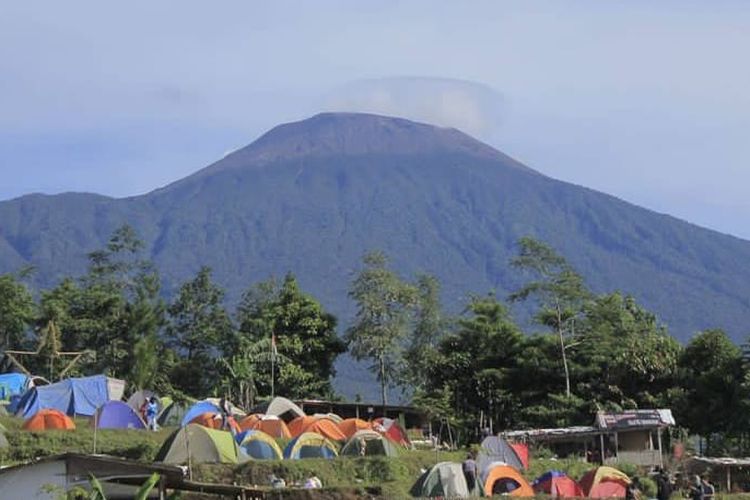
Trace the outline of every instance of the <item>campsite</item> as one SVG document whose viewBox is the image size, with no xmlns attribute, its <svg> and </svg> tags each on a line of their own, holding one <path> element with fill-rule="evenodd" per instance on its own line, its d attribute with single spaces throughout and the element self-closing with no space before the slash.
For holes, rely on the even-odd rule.
<svg viewBox="0 0 750 500">
<path fill-rule="evenodd" d="M 120 381 L 103 377 L 71 378 L 51 385 L 35 387 L 11 399 L 8 415 L 1 417 L 5 441 L 1 449 L 0 489 L 8 493 L 29 488 L 29 473 L 57 493 L 89 487 L 89 477 L 79 474 L 82 467 L 99 480 L 110 498 L 132 498 L 135 477 L 145 482 L 152 473 L 161 474 L 164 491 L 182 491 L 185 498 L 271 498 L 306 498 L 313 486 L 317 498 L 373 498 L 490 496 L 508 491 L 515 496 L 532 496 L 541 491 L 556 496 L 573 496 L 563 492 L 587 493 L 613 476 L 616 480 L 604 496 L 623 496 L 628 477 L 617 472 L 587 474 L 582 487 L 558 470 L 545 473 L 535 481 L 531 476 L 551 464 L 549 460 L 529 460 L 527 447 L 510 446 L 504 438 L 488 437 L 480 448 L 478 460 L 484 471 L 474 489 L 469 489 L 460 467 L 466 450 L 417 449 L 409 440 L 407 431 L 393 420 L 384 428 L 382 420 L 343 419 L 333 414 L 306 415 L 298 405 L 279 396 L 265 406 L 266 414 L 248 413 L 231 404 L 230 417 L 237 427 L 222 431 L 221 402 L 212 399 L 182 405 L 162 398 L 160 418 L 164 426 L 157 431 L 147 430 L 137 406 L 144 398 L 139 395 L 129 398 L 131 404 L 115 398 L 122 395 Z M 46 471 L 58 461 L 78 474 L 66 473 L 64 482 Z M 574 460 L 554 463 L 578 474 L 585 464 Z M 271 477 L 283 480 L 284 487 L 272 484 Z M 271 437 L 263 428 L 276 432 L 278 437 Z M 185 472 L 173 466 L 186 466 Z"/>
</svg>

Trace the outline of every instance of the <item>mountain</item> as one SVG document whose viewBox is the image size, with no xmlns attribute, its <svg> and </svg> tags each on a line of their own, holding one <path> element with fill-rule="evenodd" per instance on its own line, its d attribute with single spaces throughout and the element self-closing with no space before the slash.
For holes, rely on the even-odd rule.
<svg viewBox="0 0 750 500">
<path fill-rule="evenodd" d="M 571 261 L 595 291 L 625 290 L 657 313 L 673 335 L 684 341 L 701 328 L 724 327 L 738 342 L 749 332 L 745 326 L 750 310 L 750 243 L 629 204 L 611 196 L 549 178 L 459 131 L 376 115 L 328 113 L 274 128 L 259 139 L 189 177 L 142 196 L 115 199 L 92 194 L 30 195 L 0 203 L 0 272 L 11 271 L 29 263 L 37 267 L 37 285 L 51 286 L 63 276 L 84 272 L 87 252 L 102 246 L 114 229 L 126 221 L 137 229 L 162 273 L 168 295 L 203 264 L 213 267 L 217 281 L 227 288 L 230 302 L 252 283 L 293 270 L 304 288 L 315 295 L 347 325 L 353 309 L 345 290 L 365 251 L 380 248 L 392 257 L 394 266 L 408 276 L 419 270 L 435 274 L 443 281 L 445 302 L 457 311 L 470 294 L 496 290 L 501 298 L 520 284 L 519 277 L 508 265 L 519 236 L 531 235 L 551 244 Z M 342 368 L 350 382 L 360 376 L 346 362 Z"/>
</svg>

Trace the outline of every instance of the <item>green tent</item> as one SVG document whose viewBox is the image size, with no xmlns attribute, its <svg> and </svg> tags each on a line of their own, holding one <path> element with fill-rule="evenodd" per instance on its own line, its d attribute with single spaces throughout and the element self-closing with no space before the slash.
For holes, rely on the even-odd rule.
<svg viewBox="0 0 750 500">
<path fill-rule="evenodd" d="M 340 453 L 341 456 L 382 456 L 395 457 L 398 455 L 397 446 L 392 442 L 379 433 L 371 430 L 360 430 L 353 435 L 343 447 Z M 362 452 L 364 447 L 364 453 Z"/>
<path fill-rule="evenodd" d="M 164 427 L 173 427 L 180 426 L 188 407 L 185 405 L 177 402 L 173 402 L 168 405 L 162 405 L 163 410 L 162 410 L 157 419 L 158 425 Z"/>
<path fill-rule="evenodd" d="M 469 497 L 470 494 L 461 464 L 450 462 L 442 462 L 437 464 L 422 475 L 412 489 L 412 495 L 416 497 L 429 497 L 462 498 Z"/>
<path fill-rule="evenodd" d="M 238 448 L 233 436 L 229 432 L 206 428 L 197 424 L 190 424 L 175 431 L 163 444 L 154 461 L 172 464 L 186 464 L 189 456 L 191 464 L 206 463 L 221 463 L 238 464 Z"/>
</svg>

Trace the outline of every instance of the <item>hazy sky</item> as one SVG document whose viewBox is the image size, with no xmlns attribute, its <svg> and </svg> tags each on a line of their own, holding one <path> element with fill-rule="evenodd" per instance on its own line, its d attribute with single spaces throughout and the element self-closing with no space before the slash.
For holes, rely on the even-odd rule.
<svg viewBox="0 0 750 500">
<path fill-rule="evenodd" d="M 64 2 L 24 2 L 0 0 L 0 200 L 31 192 L 92 191 L 117 196 L 140 194 L 189 174 L 250 141 L 271 126 L 326 110 L 360 110 L 396 114 L 465 129 L 543 173 L 613 194 L 629 201 L 750 239 L 750 2 L 680 1 L 428 1 L 200 2 L 196 1 Z"/>
</svg>

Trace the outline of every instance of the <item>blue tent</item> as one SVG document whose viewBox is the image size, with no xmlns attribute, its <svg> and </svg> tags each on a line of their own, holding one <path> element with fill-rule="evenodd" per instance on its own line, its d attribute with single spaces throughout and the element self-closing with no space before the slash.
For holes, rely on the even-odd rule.
<svg viewBox="0 0 750 500">
<path fill-rule="evenodd" d="M 0 374 L 0 400 L 9 400 L 11 396 L 23 394 L 25 391 L 28 383 L 28 379 L 27 375 L 19 373 L 6 373 L 4 374 Z"/>
<path fill-rule="evenodd" d="M 34 415 L 41 409 L 56 409 L 70 416 L 78 415 L 85 416 L 93 416 L 97 408 L 109 401 L 108 380 L 104 374 L 90 377 L 67 379 L 50 385 L 33 388 L 26 392 L 17 405 L 16 414 L 24 418 L 28 418 Z"/>
<path fill-rule="evenodd" d="M 194 418 L 204 413 L 222 413 L 218 406 L 208 401 L 200 401 L 191 406 L 187 411 L 183 417 L 181 422 L 181 426 L 185 426 L 191 422 Z"/>
</svg>

